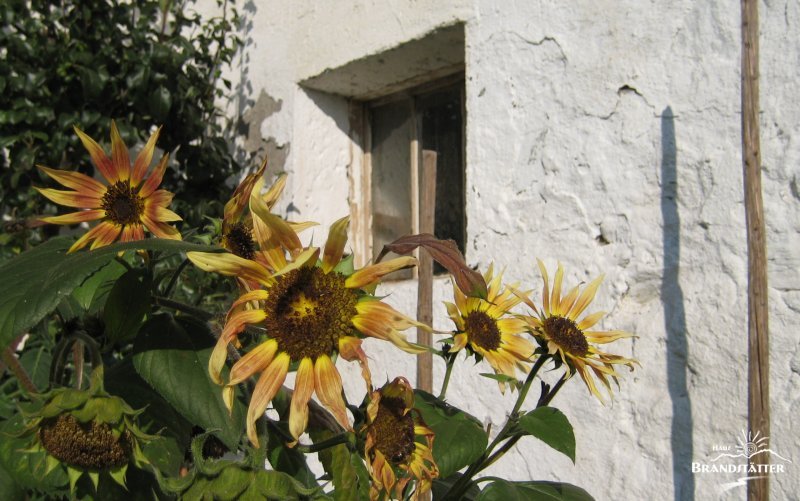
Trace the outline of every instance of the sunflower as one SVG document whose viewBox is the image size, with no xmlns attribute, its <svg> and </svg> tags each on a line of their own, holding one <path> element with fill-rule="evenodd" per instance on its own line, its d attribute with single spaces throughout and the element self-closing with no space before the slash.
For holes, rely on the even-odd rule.
<svg viewBox="0 0 800 501">
<path fill-rule="evenodd" d="M 638 360 L 626 358 L 601 351 L 591 343 L 604 344 L 623 338 L 633 337 L 633 334 L 619 330 L 605 331 L 589 331 L 607 313 L 602 311 L 589 314 L 578 320 L 594 298 L 598 288 L 604 277 L 601 275 L 588 284 L 582 291 L 579 284 L 562 297 L 561 290 L 564 271 L 559 262 L 551 291 L 549 287 L 549 276 L 542 260 L 537 260 L 543 279 L 543 294 L 542 309 L 538 310 L 528 298 L 523 299 L 537 315 L 524 317 L 534 335 L 547 350 L 549 354 L 555 356 L 572 371 L 580 375 L 590 392 L 603 402 L 603 398 L 595 384 L 593 376 L 603 384 L 611 396 L 611 389 L 608 376 L 616 382 L 619 375 L 614 368 L 615 365 L 626 365 L 633 371 L 633 364 L 638 364 Z"/>
<path fill-rule="evenodd" d="M 106 246 L 118 238 L 122 241 L 132 241 L 144 239 L 144 226 L 156 237 L 180 240 L 181 236 L 176 228 L 165 223 L 182 220 L 179 216 L 167 208 L 174 195 L 168 191 L 157 189 L 161 182 L 167 165 L 168 155 L 164 155 L 159 163 L 146 180 L 144 178 L 151 161 L 160 128 L 153 133 L 131 167 L 128 151 L 113 120 L 111 126 L 111 159 L 93 139 L 76 127 L 73 128 L 90 155 L 94 164 L 108 184 L 104 184 L 79 172 L 59 170 L 37 165 L 40 170 L 72 191 L 43 188 L 35 188 L 45 197 L 58 204 L 80 209 L 79 211 L 63 215 L 40 218 L 44 222 L 54 224 L 72 224 L 100 220 L 102 221 L 77 240 L 69 249 L 70 253 L 79 250 L 92 242 L 90 249 Z"/>
<path fill-rule="evenodd" d="M 367 416 L 365 454 L 372 482 L 370 492 L 370 500 L 377 500 L 387 494 L 392 499 L 404 499 L 404 492 L 410 480 L 416 480 L 417 485 L 411 500 L 417 500 L 421 494 L 430 490 L 433 481 L 439 473 L 432 455 L 434 433 L 426 426 L 419 413 L 414 407 L 414 396 L 412 387 L 405 378 L 399 377 L 372 393 L 367 409 Z M 421 437 L 425 443 L 417 441 L 417 437 Z"/>
<path fill-rule="evenodd" d="M 304 432 L 308 419 L 308 402 L 314 392 L 345 429 L 351 429 L 342 395 L 342 383 L 333 358 L 339 354 L 346 360 L 359 362 L 367 387 L 371 390 L 370 374 L 359 334 L 389 341 L 407 352 L 420 353 L 425 349 L 407 341 L 401 331 L 421 324 L 401 314 L 366 291 L 388 273 L 415 265 L 414 257 L 401 257 L 348 273 L 349 260 L 343 260 L 349 216 L 332 224 L 320 261 L 320 248 L 302 246 L 296 233 L 285 221 L 269 212 L 266 205 L 254 189 L 251 201 L 255 225 L 263 224 L 266 231 L 255 234 L 269 267 L 228 253 L 219 254 L 190 252 L 188 258 L 199 268 L 258 282 L 261 288 L 245 293 L 233 303 L 222 332 L 209 360 L 209 372 L 215 382 L 222 385 L 221 374 L 229 345 L 249 325 L 261 327 L 269 338 L 255 347 L 233 365 L 223 395 L 228 403 L 233 397 L 233 386 L 260 372 L 247 413 L 247 434 L 253 445 L 258 446 L 255 424 L 283 383 L 291 367 L 296 367 L 296 382 L 290 408 L 289 429 L 295 440 Z"/>
<path fill-rule="evenodd" d="M 527 363 L 534 352 L 534 345 L 521 335 L 527 330 L 527 323 L 509 313 L 512 308 L 521 302 L 520 298 L 509 290 L 503 290 L 501 273 L 494 277 L 491 264 L 484 277 L 488 285 L 488 293 L 486 299 L 465 296 L 457 286 L 453 286 L 455 303 L 444 302 L 448 312 L 457 329 L 450 352 L 457 352 L 466 347 L 474 354 L 487 360 L 495 372 L 512 378 L 516 377 L 516 368 L 527 372 Z M 505 392 L 505 382 L 499 380 L 500 391 Z"/>
</svg>

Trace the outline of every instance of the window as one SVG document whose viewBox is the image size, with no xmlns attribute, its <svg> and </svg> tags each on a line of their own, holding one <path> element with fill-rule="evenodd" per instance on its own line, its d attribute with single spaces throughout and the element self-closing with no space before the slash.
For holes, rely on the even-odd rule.
<svg viewBox="0 0 800 501">
<path fill-rule="evenodd" d="M 460 74 L 439 82 L 392 95 L 366 103 L 366 129 L 364 150 L 367 155 L 366 168 L 369 173 L 369 202 L 371 224 L 366 225 L 369 254 L 374 258 L 385 244 L 403 235 L 420 232 L 420 195 L 426 188 L 421 171 L 423 149 L 437 152 L 435 186 L 434 234 L 438 237 L 453 239 L 463 252 L 466 230 L 464 176 L 464 76 Z M 411 269 L 393 275 L 397 278 L 411 278 Z"/>
</svg>

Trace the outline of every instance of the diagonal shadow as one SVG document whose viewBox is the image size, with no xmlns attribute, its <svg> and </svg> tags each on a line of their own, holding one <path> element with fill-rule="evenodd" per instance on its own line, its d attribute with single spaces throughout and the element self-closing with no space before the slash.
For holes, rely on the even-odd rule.
<svg viewBox="0 0 800 501">
<path fill-rule="evenodd" d="M 677 172 L 677 152 L 674 117 L 671 107 L 667 106 L 661 116 L 662 159 L 661 166 L 661 209 L 663 221 L 663 274 L 661 293 L 664 311 L 667 351 L 667 372 L 668 390 L 672 406 L 671 441 L 674 501 L 693 501 L 695 497 L 695 480 L 690 469 L 693 453 L 693 439 L 691 402 L 687 387 L 688 351 L 686 318 L 683 292 L 679 283 L 680 261 L 680 219 L 677 200 L 678 185 Z"/>
</svg>

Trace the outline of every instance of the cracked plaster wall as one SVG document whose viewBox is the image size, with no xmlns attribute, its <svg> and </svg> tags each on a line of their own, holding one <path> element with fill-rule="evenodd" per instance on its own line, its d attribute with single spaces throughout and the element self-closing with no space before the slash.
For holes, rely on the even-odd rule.
<svg viewBox="0 0 800 501">
<path fill-rule="evenodd" d="M 324 240 L 327 225 L 348 211 L 349 167 L 353 161 L 346 99 L 299 87 L 301 80 L 420 36 L 438 26 L 463 20 L 466 31 L 466 58 L 468 262 L 485 268 L 491 260 L 539 297 L 540 281 L 534 258 L 543 257 L 551 270 L 560 259 L 571 284 L 606 273 L 595 307 L 610 312 L 601 326 L 636 332 L 638 339 L 614 343 L 610 351 L 639 358 L 643 367 L 624 377 L 613 404 L 599 405 L 576 378 L 554 400 L 576 426 L 577 465 L 529 438 L 486 473 L 517 479 L 561 479 L 584 487 L 598 499 L 705 499 L 718 499 L 720 484 L 733 481 L 737 475 L 691 473 L 691 461 L 710 461 L 714 445 L 734 445 L 746 423 L 746 250 L 740 149 L 739 12 L 730 2 L 656 1 L 493 2 L 489 1 L 341 1 L 327 8 L 313 1 L 247 3 L 243 10 L 252 30 L 239 76 L 248 84 L 232 110 L 266 141 L 287 146 L 282 167 L 291 174 L 281 211 L 295 219 L 320 221 L 313 241 Z M 796 328 L 800 306 L 800 147 L 800 109 L 796 71 L 800 58 L 797 39 L 800 5 L 792 0 L 761 3 L 761 80 L 763 183 L 768 236 L 770 294 L 772 447 L 795 462 L 771 481 L 773 499 L 796 499 L 800 490 L 800 427 L 794 418 L 800 411 L 800 344 Z M 465 361 L 456 367 L 448 396 L 453 403 L 499 427 L 514 398 L 500 396 L 492 382 L 476 374 L 488 370 Z M 415 373 L 413 359 L 369 340 L 365 343 L 375 381 Z M 408 283 L 384 287 L 389 301 L 410 314 L 415 311 L 415 289 Z M 352 402 L 364 395 L 357 368 L 339 362 Z M 436 327 L 449 328 L 443 307 L 436 307 Z M 448 299 L 448 283 L 436 282 L 436 298 Z M 743 488 L 730 490 L 719 499 L 744 499 Z M 264 98 L 273 103 L 269 115 L 257 108 Z M 442 364 L 435 367 L 434 385 L 441 383 Z"/>
</svg>

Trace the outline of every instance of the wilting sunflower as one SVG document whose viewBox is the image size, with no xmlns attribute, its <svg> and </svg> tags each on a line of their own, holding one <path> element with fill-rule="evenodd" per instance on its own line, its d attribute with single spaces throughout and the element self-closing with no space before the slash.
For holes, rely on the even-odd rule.
<svg viewBox="0 0 800 501">
<path fill-rule="evenodd" d="M 496 373 L 516 378 L 516 367 L 527 372 L 527 363 L 534 352 L 534 345 L 521 335 L 528 329 L 526 322 L 510 314 L 510 310 L 522 300 L 509 290 L 503 290 L 501 273 L 494 277 L 491 264 L 484 277 L 488 285 L 488 293 L 486 299 L 468 297 L 454 284 L 454 303 L 444 302 L 447 310 L 457 329 L 451 351 L 456 352 L 466 347 L 473 353 L 487 360 Z M 505 392 L 505 382 L 499 381 L 500 390 Z"/>
<path fill-rule="evenodd" d="M 602 383 L 611 395 L 610 377 L 616 382 L 619 375 L 614 369 L 614 365 L 627 365 L 631 370 L 638 361 L 603 352 L 591 343 L 604 344 L 623 338 L 633 337 L 633 334 L 618 330 L 604 331 L 589 331 L 607 313 L 602 311 L 589 314 L 578 320 L 594 298 L 603 278 L 603 274 L 591 282 L 581 291 L 581 286 L 577 285 L 562 297 L 561 292 L 564 271 L 560 263 L 557 268 L 552 289 L 550 290 L 548 273 L 542 261 L 538 259 L 538 265 L 543 277 L 543 292 L 542 309 L 538 310 L 528 297 L 524 299 L 526 304 L 533 309 L 537 316 L 524 317 L 534 335 L 546 348 L 551 355 L 556 356 L 573 371 L 580 375 L 590 392 L 603 402 L 603 398 L 594 382 L 593 375 Z"/>
<path fill-rule="evenodd" d="M 93 139 L 76 127 L 73 128 L 90 155 L 95 166 L 108 184 L 104 184 L 89 176 L 76 172 L 52 169 L 41 165 L 37 166 L 41 171 L 73 191 L 44 188 L 35 189 L 55 203 L 82 210 L 64 215 L 40 218 L 43 222 L 55 224 L 72 224 L 100 220 L 99 224 L 92 228 L 72 245 L 68 252 L 74 252 L 91 243 L 90 249 L 102 247 L 114 242 L 119 236 L 121 241 L 132 241 L 144 239 L 145 226 L 155 237 L 180 240 L 181 236 L 176 228 L 165 223 L 182 220 L 179 216 L 167 208 L 174 196 L 171 192 L 157 188 L 161 183 L 169 156 L 165 154 L 146 180 L 144 178 L 150 165 L 160 128 L 153 133 L 131 167 L 128 151 L 113 120 L 111 126 L 111 159 Z"/>
<path fill-rule="evenodd" d="M 411 499 L 416 500 L 421 494 L 430 490 L 433 479 L 437 478 L 439 473 L 432 455 L 434 433 L 426 426 L 419 413 L 414 407 L 414 396 L 412 387 L 405 378 L 400 377 L 376 391 L 372 392 L 367 409 L 365 455 L 372 480 L 370 495 L 370 500 L 377 500 L 387 494 L 392 499 L 404 499 L 404 491 L 411 480 L 415 480 L 417 484 Z M 424 443 L 417 440 L 418 436 Z"/>
<path fill-rule="evenodd" d="M 209 372 L 215 382 L 222 384 L 220 374 L 226 358 L 228 344 L 234 341 L 247 325 L 257 326 L 263 329 L 269 339 L 255 347 L 234 364 L 223 395 L 228 403 L 233 395 L 233 386 L 257 373 L 261 374 L 254 390 L 247 414 L 247 434 L 252 443 L 258 446 L 255 424 L 283 383 L 291 365 L 298 368 L 290 410 L 289 426 L 292 436 L 298 438 L 306 428 L 308 417 L 308 403 L 314 392 L 344 428 L 351 429 L 342 395 L 342 381 L 333 361 L 337 354 L 348 360 L 359 360 L 367 386 L 371 389 L 370 375 L 365 355 L 361 347 L 361 335 L 387 340 L 409 353 L 419 353 L 425 349 L 409 343 L 400 331 L 421 325 L 365 291 L 388 273 L 414 265 L 416 261 L 410 257 L 401 257 L 352 272 L 347 271 L 349 260 L 343 260 L 349 217 L 342 218 L 332 225 L 320 260 L 320 249 L 313 247 L 303 248 L 295 231 L 283 219 L 271 214 L 255 190 L 251 200 L 251 209 L 267 230 L 260 237 L 260 246 L 270 264 L 268 268 L 257 262 L 226 253 L 219 254 L 190 252 L 188 258 L 201 268 L 258 282 L 263 288 L 247 292 L 234 302 L 223 330 L 209 360 Z"/>
<path fill-rule="evenodd" d="M 221 232 L 221 246 L 238 257 L 259 262 L 272 272 L 271 263 L 264 255 L 259 246 L 259 241 L 268 241 L 267 230 L 258 218 L 253 218 L 251 213 L 246 211 L 253 194 L 262 201 L 267 210 L 271 210 L 283 191 L 286 183 L 286 174 L 279 175 L 275 182 L 263 195 L 259 195 L 263 182 L 262 178 L 267 166 L 267 159 L 265 158 L 258 170 L 246 176 L 236 188 L 230 200 L 225 204 Z M 316 225 L 312 222 L 296 223 L 286 221 L 288 225 L 297 232 Z M 243 284 L 245 289 L 257 287 L 257 284 Z M 257 240 L 255 236 L 262 237 Z"/>
<path fill-rule="evenodd" d="M 141 469 L 151 464 L 142 452 L 140 444 L 158 438 L 141 432 L 136 423 L 136 416 L 143 410 L 133 410 L 121 398 L 107 394 L 103 387 L 103 371 L 101 367 L 92 372 L 89 389 L 58 388 L 37 396 L 32 409 L 23 410 L 27 426 L 19 433 L 20 439 L 30 439 L 30 446 L 23 452 L 42 457 L 43 462 L 35 467 L 45 475 L 54 469 L 61 468 L 66 471 L 70 484 L 70 490 L 74 492 L 78 481 L 85 473 L 91 480 L 96 490 L 101 473 L 106 474 L 120 485 L 125 486 L 125 474 L 130 463 Z"/>
</svg>

